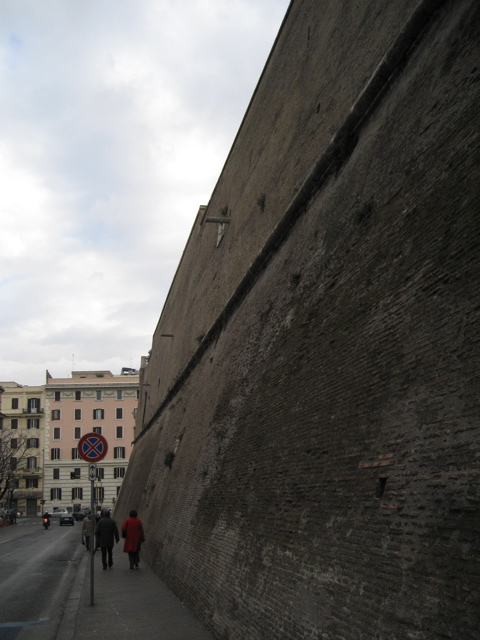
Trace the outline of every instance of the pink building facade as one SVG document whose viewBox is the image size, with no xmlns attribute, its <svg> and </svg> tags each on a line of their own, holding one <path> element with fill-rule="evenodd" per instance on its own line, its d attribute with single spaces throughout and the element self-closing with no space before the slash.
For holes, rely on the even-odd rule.
<svg viewBox="0 0 480 640">
<path fill-rule="evenodd" d="M 122 369 L 122 374 L 117 376 L 108 371 L 72 371 L 72 378 L 56 379 L 47 374 L 45 389 L 44 508 L 51 511 L 57 508 L 66 508 L 74 511 L 91 505 L 91 482 L 89 478 L 89 464 L 80 458 L 78 451 L 79 440 L 86 434 L 94 432 L 104 436 L 108 444 L 107 456 L 98 463 L 97 478 L 95 485 L 95 504 L 97 509 L 114 507 L 126 471 L 134 437 L 135 414 L 138 402 L 139 376 L 130 369 Z"/>
</svg>

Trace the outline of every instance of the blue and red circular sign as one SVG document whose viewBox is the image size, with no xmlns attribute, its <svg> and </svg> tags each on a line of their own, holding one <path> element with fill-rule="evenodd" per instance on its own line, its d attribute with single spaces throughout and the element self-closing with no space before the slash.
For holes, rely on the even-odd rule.
<svg viewBox="0 0 480 640">
<path fill-rule="evenodd" d="M 102 435 L 94 433 L 88 433 L 81 438 L 78 445 L 79 454 L 82 459 L 88 462 L 97 462 L 101 460 L 106 456 L 108 449 L 108 445 L 106 440 Z"/>
</svg>

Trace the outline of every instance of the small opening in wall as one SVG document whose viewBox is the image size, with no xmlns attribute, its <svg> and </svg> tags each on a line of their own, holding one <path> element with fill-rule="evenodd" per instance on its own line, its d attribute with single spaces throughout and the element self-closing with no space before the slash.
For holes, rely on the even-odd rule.
<svg viewBox="0 0 480 640">
<path fill-rule="evenodd" d="M 387 477 L 379 477 L 377 482 L 376 493 L 376 497 L 378 498 L 382 498 L 384 493 L 387 480 Z"/>
<path fill-rule="evenodd" d="M 171 468 L 175 457 L 175 453 L 172 451 L 171 451 L 166 454 L 164 461 L 165 466 Z"/>
</svg>

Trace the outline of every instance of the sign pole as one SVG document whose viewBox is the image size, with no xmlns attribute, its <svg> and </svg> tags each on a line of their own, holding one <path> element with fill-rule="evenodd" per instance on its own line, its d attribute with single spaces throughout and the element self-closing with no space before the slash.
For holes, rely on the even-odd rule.
<svg viewBox="0 0 480 640">
<path fill-rule="evenodd" d="M 90 605 L 94 605 L 94 554 L 96 549 L 95 530 L 96 526 L 94 508 L 95 501 L 94 496 L 94 486 L 97 474 L 97 467 L 96 463 L 101 460 L 106 456 L 108 449 L 108 444 L 106 440 L 102 435 L 94 433 L 88 433 L 81 438 L 78 444 L 78 451 L 81 458 L 89 463 L 89 475 L 91 482 L 91 512 L 90 569 Z"/>
<path fill-rule="evenodd" d="M 89 463 L 89 475 L 91 483 L 91 525 L 90 548 L 90 605 L 94 606 L 94 554 L 96 549 L 95 530 L 94 496 L 94 487 L 97 467 L 96 463 Z"/>
</svg>

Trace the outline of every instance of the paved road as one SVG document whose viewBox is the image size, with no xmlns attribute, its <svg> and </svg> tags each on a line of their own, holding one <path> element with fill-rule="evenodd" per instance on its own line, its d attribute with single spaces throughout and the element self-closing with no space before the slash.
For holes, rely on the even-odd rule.
<svg viewBox="0 0 480 640">
<path fill-rule="evenodd" d="M 84 547 L 79 544 L 81 524 L 60 527 L 56 519 L 52 519 L 52 525 L 47 532 L 44 528 L 40 518 L 25 518 L 18 520 L 18 524 L 0 530 L 0 640 L 54 640 L 71 586 L 75 577 Z"/>
</svg>

